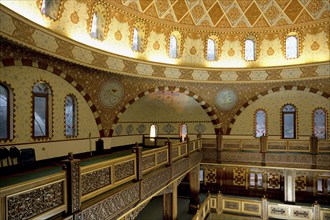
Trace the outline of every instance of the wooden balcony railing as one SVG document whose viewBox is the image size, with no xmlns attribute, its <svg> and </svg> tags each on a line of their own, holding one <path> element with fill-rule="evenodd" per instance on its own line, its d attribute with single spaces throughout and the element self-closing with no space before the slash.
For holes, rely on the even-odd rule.
<svg viewBox="0 0 330 220">
<path fill-rule="evenodd" d="M 165 145 L 154 149 L 142 151 L 142 148 L 138 146 L 133 147 L 131 154 L 86 165 L 81 165 L 79 160 L 74 159 L 70 153 L 68 159 L 63 161 L 63 166 L 64 170 L 54 175 L 47 175 L 42 178 L 32 180 L 0 188 L 0 219 L 10 220 L 13 219 L 26 219 L 35 218 L 42 219 L 51 217 L 58 215 L 69 216 L 80 211 L 82 209 L 94 209 L 93 204 L 89 201 L 99 201 L 98 197 L 103 197 L 113 189 L 120 186 L 132 184 L 132 186 L 124 189 L 108 199 L 109 201 L 118 198 L 115 196 L 119 195 L 123 197 L 127 204 L 145 199 L 160 188 L 166 186 L 167 182 L 182 175 L 194 166 L 198 165 L 201 160 L 201 154 L 195 154 L 190 157 L 193 152 L 201 150 L 201 144 L 199 139 L 191 141 L 172 143 L 167 139 Z M 129 208 L 129 206 L 117 204 L 116 207 L 111 207 L 108 211 L 109 216 L 115 216 L 120 210 Z M 157 169 L 161 170 L 161 180 L 158 175 L 153 175 L 149 173 L 158 172 Z M 86 211 L 81 214 L 89 217 L 90 212 Z M 105 201 L 104 206 L 111 203 Z M 173 164 L 173 170 L 168 168 Z M 156 182 L 159 185 L 153 186 Z M 127 200 L 127 196 L 131 198 Z"/>
</svg>

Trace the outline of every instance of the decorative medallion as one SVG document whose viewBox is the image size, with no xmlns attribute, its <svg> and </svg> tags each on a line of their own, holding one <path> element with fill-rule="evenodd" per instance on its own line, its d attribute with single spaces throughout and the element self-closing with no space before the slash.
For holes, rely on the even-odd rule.
<svg viewBox="0 0 330 220">
<path fill-rule="evenodd" d="M 320 46 L 317 42 L 315 42 L 311 45 L 311 49 L 314 51 L 318 50 Z"/>
<path fill-rule="evenodd" d="M 101 103 L 104 107 L 114 108 L 122 99 L 123 97 L 123 88 L 120 82 L 117 81 L 112 79 L 105 82 L 101 87 L 101 89 L 99 95 Z"/>
<path fill-rule="evenodd" d="M 70 16 L 71 22 L 75 24 L 77 24 L 79 21 L 79 17 L 77 11 L 74 11 Z"/>
<path fill-rule="evenodd" d="M 197 52 L 195 47 L 193 46 L 190 50 L 190 54 L 193 55 L 197 54 L 195 53 Z"/>
<path fill-rule="evenodd" d="M 267 51 L 267 55 L 272 56 L 274 53 L 274 49 L 271 47 L 269 47 Z"/>
<path fill-rule="evenodd" d="M 234 56 L 235 54 L 235 50 L 234 52 L 233 48 L 230 48 L 228 52 L 229 57 L 230 56 Z"/>
<path fill-rule="evenodd" d="M 153 47 L 155 50 L 159 50 L 160 46 L 160 45 L 157 40 L 153 45 Z"/>
<path fill-rule="evenodd" d="M 118 30 L 115 34 L 115 38 L 118 42 L 119 41 L 122 39 L 122 35 L 120 31 Z"/>
<path fill-rule="evenodd" d="M 225 111 L 229 111 L 233 109 L 237 103 L 238 99 L 237 95 L 235 91 L 231 89 L 226 89 L 222 90 L 217 94 L 215 99 L 215 103 L 218 109 Z"/>
</svg>

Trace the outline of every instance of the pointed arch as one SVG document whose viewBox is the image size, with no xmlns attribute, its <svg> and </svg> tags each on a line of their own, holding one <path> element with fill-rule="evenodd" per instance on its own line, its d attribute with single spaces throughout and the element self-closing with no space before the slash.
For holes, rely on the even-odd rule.
<svg viewBox="0 0 330 220">
<path fill-rule="evenodd" d="M 232 128 L 235 123 L 235 122 L 238 117 L 243 111 L 245 109 L 254 102 L 263 97 L 271 93 L 277 92 L 285 90 L 293 90 L 310 92 L 316 94 L 318 94 L 325 98 L 330 100 L 330 94 L 326 92 L 319 91 L 318 89 L 305 87 L 306 86 L 295 86 L 287 85 L 289 86 L 275 87 L 269 90 L 262 92 L 261 93 L 256 95 L 242 105 L 242 107 L 237 111 L 232 119 L 231 118 L 230 124 L 227 129 L 225 133 L 226 135 L 230 135 L 231 131 Z"/>
<path fill-rule="evenodd" d="M 105 137 L 105 133 L 102 127 L 102 123 L 96 107 L 93 103 L 91 98 L 89 94 L 84 90 L 83 86 L 78 83 L 69 75 L 65 74 L 61 69 L 52 66 L 47 63 L 39 61 L 35 61 L 31 59 L 20 59 L 16 60 L 12 58 L 6 58 L 8 59 L 3 59 L 1 60 L 3 67 L 16 66 L 25 66 L 42 69 L 54 74 L 60 77 L 65 80 L 73 86 L 82 96 L 85 100 L 93 114 L 95 118 L 96 124 L 97 125 L 99 129 L 99 133 L 101 137 Z"/>
<path fill-rule="evenodd" d="M 186 89 L 181 87 L 169 86 L 161 86 L 159 87 L 150 89 L 147 91 L 141 93 L 129 101 L 128 102 L 121 110 L 113 121 L 112 128 L 111 127 L 108 137 L 112 137 L 113 134 L 116 126 L 120 118 L 127 109 L 135 102 L 143 97 L 155 92 L 162 91 L 172 91 L 182 93 L 194 98 L 194 100 L 198 102 L 204 110 L 208 116 L 209 116 L 214 127 L 215 134 L 222 134 L 223 132 L 221 126 L 220 121 L 215 112 L 208 103 L 205 102 L 201 97 L 190 91 Z"/>
</svg>

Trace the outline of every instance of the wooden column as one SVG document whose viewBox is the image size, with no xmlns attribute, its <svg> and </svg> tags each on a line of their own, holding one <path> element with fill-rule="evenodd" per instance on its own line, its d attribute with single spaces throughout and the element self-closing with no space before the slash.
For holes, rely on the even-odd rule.
<svg viewBox="0 0 330 220">
<path fill-rule="evenodd" d="M 220 134 L 219 133 L 216 137 L 216 145 L 217 161 L 219 163 L 221 163 L 221 151 L 222 139 L 222 135 Z"/>
<path fill-rule="evenodd" d="M 70 215 L 74 213 L 79 212 L 81 204 L 80 197 L 81 193 L 80 166 L 80 160 L 78 159 L 73 159 L 73 154 L 71 151 L 68 155 L 68 159 L 61 161 L 63 165 L 63 169 L 66 170 L 67 191 L 67 201 L 68 207 L 67 214 Z"/>
<path fill-rule="evenodd" d="M 266 161 L 267 145 L 267 136 L 261 136 L 260 139 L 260 152 L 262 157 L 261 166 L 265 166 L 266 165 Z"/>
<path fill-rule="evenodd" d="M 133 151 L 136 155 L 136 181 L 138 181 L 142 180 L 142 172 L 143 174 L 142 165 L 142 147 L 137 145 L 139 144 L 137 142 L 136 144 L 132 149 Z"/>
<path fill-rule="evenodd" d="M 197 210 L 200 203 L 199 198 L 200 189 L 199 174 L 200 166 L 198 165 L 189 172 L 188 174 L 190 186 L 190 199 L 189 208 L 189 212 L 195 214 Z"/>
<path fill-rule="evenodd" d="M 165 193 L 163 196 L 163 219 L 166 220 L 176 220 L 177 218 L 177 186 L 176 182 L 173 182 L 171 188 L 172 186 L 172 192 L 170 193 Z"/>
<path fill-rule="evenodd" d="M 167 143 L 168 151 L 168 162 L 167 166 L 171 166 L 172 164 L 172 144 L 169 140 L 168 138 L 168 141 L 165 143 Z"/>
<path fill-rule="evenodd" d="M 312 164 L 311 168 L 314 169 L 316 169 L 317 165 L 317 161 L 318 147 L 318 137 L 312 136 L 311 135 L 310 142 L 310 152 L 312 155 Z"/>
</svg>

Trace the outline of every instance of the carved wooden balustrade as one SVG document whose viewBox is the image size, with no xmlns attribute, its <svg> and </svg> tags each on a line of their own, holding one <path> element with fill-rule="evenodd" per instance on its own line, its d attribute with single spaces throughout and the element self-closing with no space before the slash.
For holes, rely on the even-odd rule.
<svg viewBox="0 0 330 220">
<path fill-rule="evenodd" d="M 0 188 L 0 219 L 24 219 L 37 218 L 42 219 L 60 215 L 65 216 L 69 219 L 115 219 L 144 201 L 148 201 L 154 196 L 165 190 L 167 186 L 175 181 L 179 183 L 189 170 L 197 166 L 201 162 L 202 156 L 200 152 L 201 148 L 201 141 L 198 139 L 191 142 L 188 138 L 186 142 L 179 142 L 174 144 L 168 141 L 165 146 L 149 150 L 143 151 L 141 147 L 137 146 L 133 148 L 132 154 L 125 156 L 85 166 L 81 165 L 79 160 L 73 159 L 72 155 L 69 155 L 69 159 L 63 161 L 64 170 L 56 174 L 6 187 Z"/>
<path fill-rule="evenodd" d="M 0 219 L 29 219 L 37 217 L 40 219 L 45 219 L 67 210 L 67 203 L 66 186 L 67 182 L 65 176 L 65 172 L 61 172 L 56 174 L 51 175 L 41 178 L 25 182 L 22 184 L 17 184 L 5 187 L 0 189 Z"/>
<path fill-rule="evenodd" d="M 329 169 L 330 165 L 329 154 L 330 156 L 330 140 L 319 140 L 314 137 L 299 139 L 284 140 L 277 137 L 265 137 L 257 138 L 242 136 L 219 136 L 214 139 L 202 139 L 203 158 L 203 162 L 234 164 L 241 164 L 261 166 L 295 167 L 302 168 L 306 168 Z"/>
</svg>

